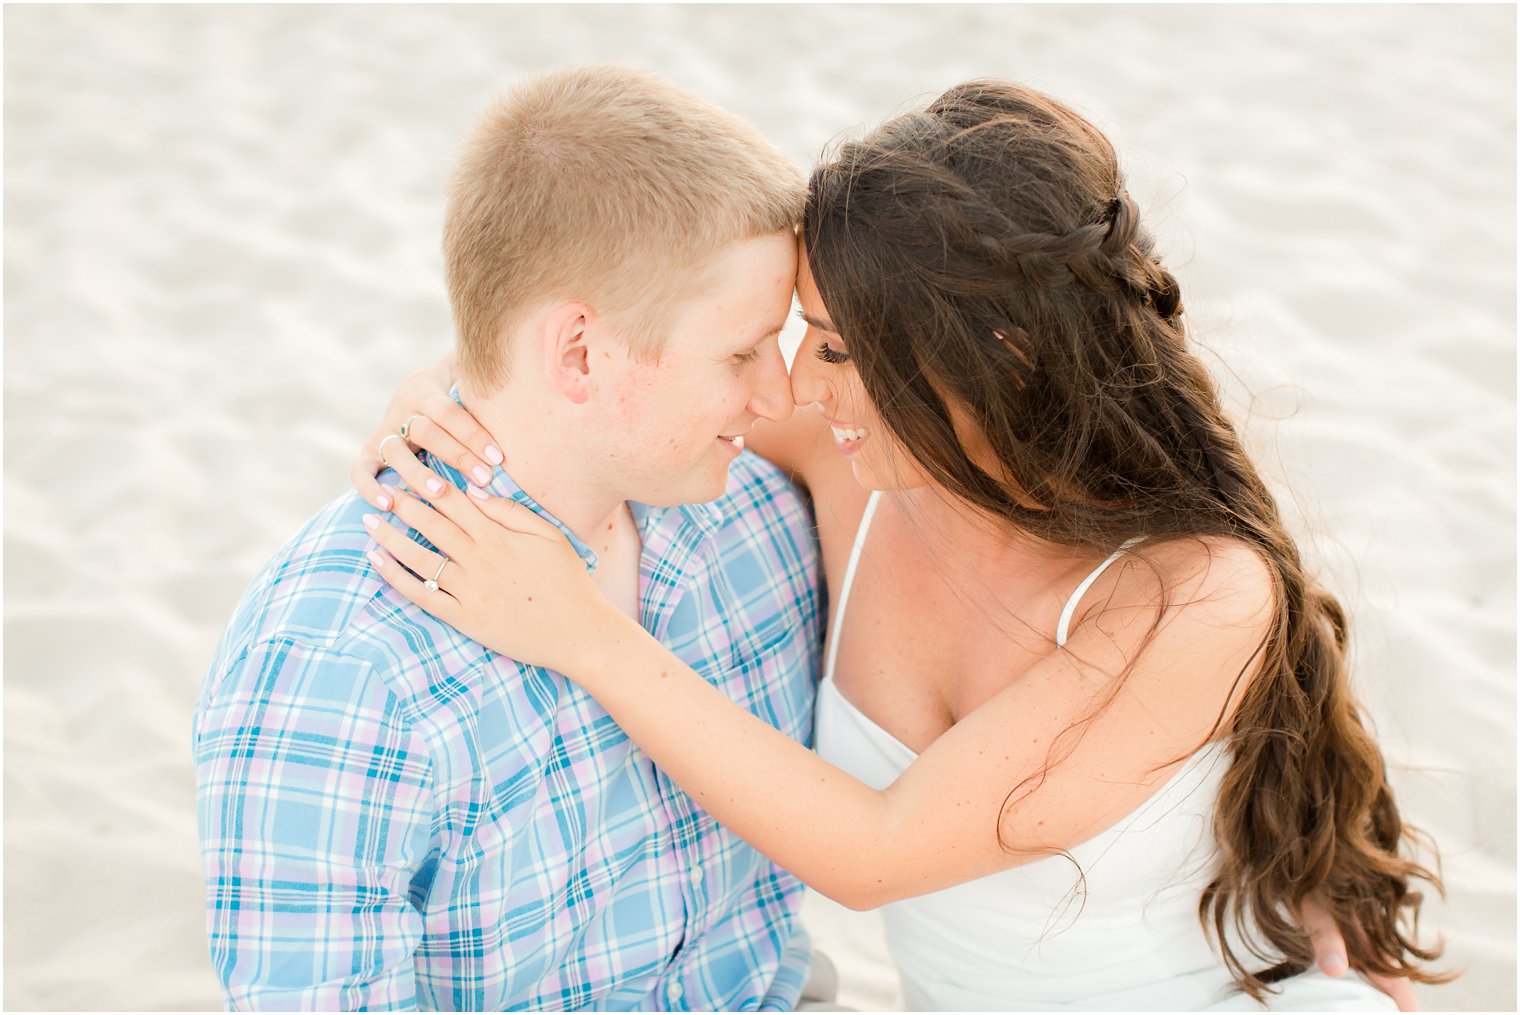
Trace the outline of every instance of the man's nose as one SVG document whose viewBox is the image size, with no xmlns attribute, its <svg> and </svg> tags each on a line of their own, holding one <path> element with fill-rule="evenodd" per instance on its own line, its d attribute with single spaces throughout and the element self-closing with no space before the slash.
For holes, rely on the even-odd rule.
<svg viewBox="0 0 1520 1015">
<path fill-rule="evenodd" d="M 794 407 L 791 395 L 790 379 L 778 344 L 772 342 L 759 368 L 759 380 L 755 391 L 750 400 L 749 408 L 756 416 L 778 423 L 785 422 L 790 416 Z"/>
<path fill-rule="evenodd" d="M 809 353 L 809 335 L 805 337 L 794 358 L 790 375 L 791 397 L 794 403 L 799 406 L 825 402 L 829 394 L 827 384 L 817 369 L 817 362 Z"/>
</svg>

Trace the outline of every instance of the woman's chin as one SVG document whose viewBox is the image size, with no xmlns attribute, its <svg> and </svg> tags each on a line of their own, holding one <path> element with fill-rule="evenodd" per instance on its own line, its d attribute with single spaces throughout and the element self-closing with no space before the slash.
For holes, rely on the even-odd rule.
<svg viewBox="0 0 1520 1015">
<path fill-rule="evenodd" d="M 851 468 L 855 479 L 863 488 L 875 491 L 891 491 L 913 489 L 929 485 L 929 480 L 918 468 L 911 466 L 883 467 L 864 455 L 857 455 L 851 458 Z"/>
</svg>

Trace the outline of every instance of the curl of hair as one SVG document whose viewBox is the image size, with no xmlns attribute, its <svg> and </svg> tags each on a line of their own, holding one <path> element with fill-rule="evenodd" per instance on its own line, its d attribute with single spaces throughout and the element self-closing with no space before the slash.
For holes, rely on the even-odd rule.
<svg viewBox="0 0 1520 1015">
<path fill-rule="evenodd" d="M 1272 628 L 1254 657 L 1255 674 L 1224 731 L 1233 756 L 1216 805 L 1217 866 L 1198 909 L 1240 987 L 1260 1001 L 1268 983 L 1309 968 L 1314 952 L 1295 915 L 1309 895 L 1321 900 L 1344 932 L 1353 968 L 1433 983 L 1451 978 L 1422 967 L 1440 954 L 1417 943 L 1418 880 L 1440 888 L 1437 876 L 1404 854 L 1413 833 L 1401 820 L 1378 749 L 1349 690 L 1346 668 L 1347 622 L 1340 606 L 1307 572 L 1274 502 L 1220 405 L 1212 378 L 1187 347 L 1180 287 L 1156 254 L 1106 138 L 1088 121 L 1042 93 L 1003 82 L 975 81 L 950 89 L 922 110 L 889 121 L 863 139 L 844 144 L 812 173 L 803 236 L 820 293 L 885 424 L 936 482 L 966 502 L 1050 541 L 1107 552 L 1127 539 L 1223 536 L 1247 542 L 1267 563 L 1276 585 Z M 997 455 L 998 476 L 968 459 L 951 421 L 951 401 L 969 413 Z"/>
</svg>

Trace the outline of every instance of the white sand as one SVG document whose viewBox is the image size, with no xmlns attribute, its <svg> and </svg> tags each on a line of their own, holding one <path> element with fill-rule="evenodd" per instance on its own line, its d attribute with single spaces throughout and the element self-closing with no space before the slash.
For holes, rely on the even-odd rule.
<svg viewBox="0 0 1520 1015">
<path fill-rule="evenodd" d="M 10 7 L 5 10 L 5 579 L 5 1006 L 13 1008 L 209 1008 L 220 1004 L 205 949 L 188 737 L 190 708 L 220 628 L 257 565 L 316 507 L 344 488 L 348 459 L 400 377 L 444 348 L 450 335 L 438 255 L 441 183 L 459 135 L 492 91 L 519 74 L 575 62 L 613 61 L 655 69 L 754 119 L 803 165 L 834 135 L 971 75 L 1002 75 L 1052 90 L 1110 130 L 1181 277 L 1197 336 L 1234 369 L 1230 387 L 1269 470 L 1294 488 L 1290 509 L 1355 616 L 1360 684 L 1383 737 L 1406 812 L 1441 844 L 1451 900 L 1428 914 L 1466 978 L 1422 995 L 1429 1008 L 1515 1007 L 1515 13 L 1513 8 L 964 8 Z M 896 987 L 871 920 L 809 901 L 810 924 L 840 964 L 847 1003 L 888 1004 Z"/>
</svg>

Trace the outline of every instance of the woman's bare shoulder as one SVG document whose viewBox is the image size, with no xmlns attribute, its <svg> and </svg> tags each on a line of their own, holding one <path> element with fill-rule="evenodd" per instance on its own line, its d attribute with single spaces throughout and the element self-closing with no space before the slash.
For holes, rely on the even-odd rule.
<svg viewBox="0 0 1520 1015">
<path fill-rule="evenodd" d="M 1262 665 L 1262 649 L 1273 625 L 1276 600 L 1275 584 L 1268 563 L 1253 547 L 1239 539 L 1192 536 L 1144 541 L 1088 591 L 1087 611 L 1067 642 L 1067 655 L 1085 671 L 1105 680 L 1123 674 L 1122 700 L 1137 704 L 1173 746 L 1199 742 L 1216 733 L 1239 705 Z"/>
<path fill-rule="evenodd" d="M 1276 599 L 1276 585 L 1271 568 L 1260 551 L 1242 539 L 1220 536 L 1186 536 L 1144 541 L 1133 548 L 1108 582 L 1092 590 L 1083 621 L 1103 631 L 1118 644 L 1148 645 L 1150 651 L 1181 652 L 1195 659 L 1213 655 L 1233 660 L 1252 653 L 1270 628 Z"/>
<path fill-rule="evenodd" d="M 821 480 L 820 467 L 827 464 L 826 454 L 832 450 L 832 440 L 827 424 L 819 414 L 810 410 L 800 408 L 793 411 L 786 421 L 778 423 L 763 419 L 757 421 L 745 439 L 745 447 L 770 461 L 811 493 Z"/>
<path fill-rule="evenodd" d="M 1253 620 L 1263 625 L 1274 599 L 1275 585 L 1271 570 L 1261 550 L 1241 539 L 1225 536 L 1193 536 L 1162 541 L 1155 548 L 1155 557 L 1176 609 L 1195 610 L 1194 618 L 1220 620 L 1250 624 Z"/>
</svg>

